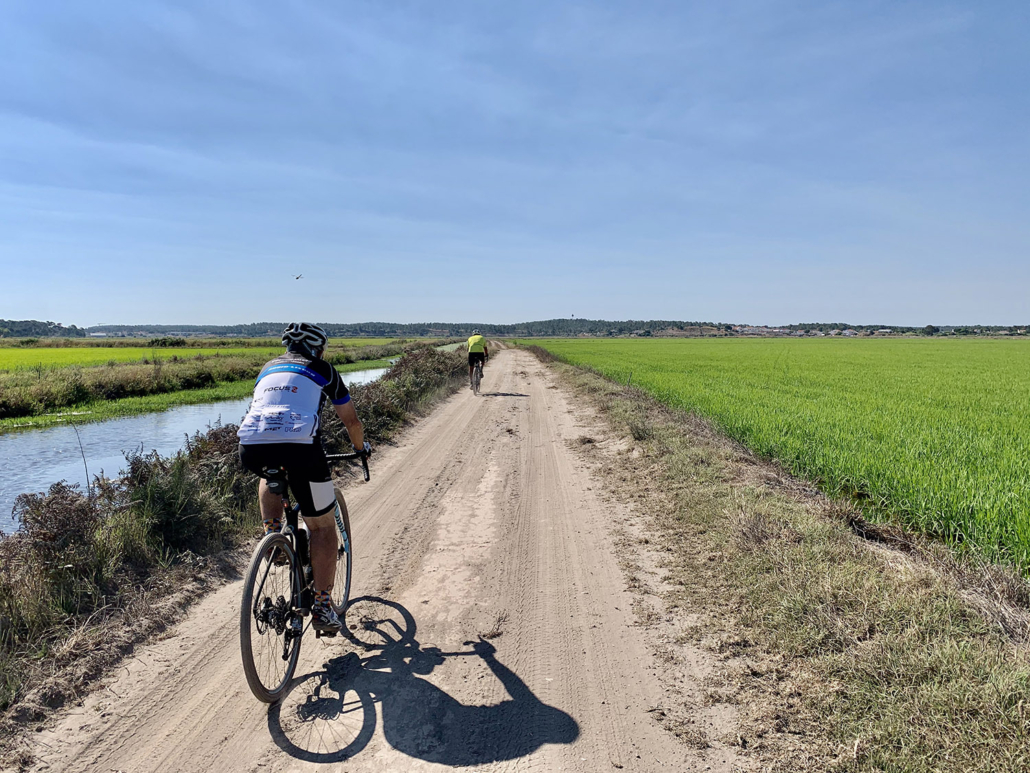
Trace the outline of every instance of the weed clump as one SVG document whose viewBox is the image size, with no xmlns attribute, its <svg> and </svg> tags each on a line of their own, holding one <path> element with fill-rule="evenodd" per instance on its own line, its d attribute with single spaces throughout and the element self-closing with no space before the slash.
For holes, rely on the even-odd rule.
<svg viewBox="0 0 1030 773">
<path fill-rule="evenodd" d="M 366 437 L 374 441 L 388 440 L 410 417 L 421 415 L 444 394 L 453 391 L 467 379 L 467 362 L 456 352 L 445 352 L 428 345 L 416 345 L 381 378 L 368 384 L 356 386 L 350 389 L 364 426 Z M 332 417 L 332 407 L 327 405 L 324 411 L 322 425 L 327 448 L 336 453 L 347 451 L 351 447 L 343 426 Z"/>
</svg>

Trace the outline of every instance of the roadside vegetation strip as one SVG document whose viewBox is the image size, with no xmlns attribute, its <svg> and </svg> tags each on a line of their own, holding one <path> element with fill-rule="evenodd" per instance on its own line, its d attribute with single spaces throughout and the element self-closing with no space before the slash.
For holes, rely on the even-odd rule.
<svg viewBox="0 0 1030 773">
<path fill-rule="evenodd" d="M 245 543 L 259 532 L 255 477 L 239 466 L 234 424 L 196 434 L 182 451 L 168 458 L 149 453 L 129 456 L 127 476 L 117 481 L 94 480 L 92 494 L 58 483 L 47 494 L 20 496 L 14 512 L 20 528 L 12 535 L 0 535 L 0 752 L 13 737 L 13 731 L 39 719 L 83 690 L 136 640 L 164 624 L 147 616 L 153 604 L 175 592 L 178 583 L 203 572 L 223 551 Z M 378 381 L 351 389 L 368 438 L 377 444 L 388 440 L 407 422 L 459 388 L 467 377 L 467 365 L 460 355 L 420 347 L 412 351 Z M 323 423 L 329 450 L 349 450 L 342 425 L 327 411 Z"/>
<path fill-rule="evenodd" d="M 794 473 L 813 479 L 826 493 L 852 501 L 872 518 L 887 519 L 965 548 L 974 547 L 989 557 L 1030 571 L 1030 342 L 1019 340 L 704 340 L 549 340 L 541 345 L 570 364 L 586 366 L 621 383 L 632 383 L 670 406 L 698 412 L 761 456 L 778 460 Z"/>
<path fill-rule="evenodd" d="M 93 402 L 213 387 L 220 383 L 255 378 L 264 362 L 283 351 L 281 347 L 270 351 L 253 350 L 245 354 L 202 355 L 192 358 L 155 359 L 147 362 L 114 364 L 98 366 L 0 372 L 0 419 L 27 417 L 57 412 L 67 408 Z M 324 357 L 337 367 L 398 356 L 419 344 L 398 344 L 360 347 L 356 349 L 329 349 Z"/>
<path fill-rule="evenodd" d="M 110 343 L 87 345 L 80 339 L 37 340 L 30 346 L 0 345 L 0 371 L 25 370 L 45 373 L 54 369 L 75 366 L 84 367 L 133 362 L 152 362 L 156 360 L 175 360 L 216 356 L 274 356 L 282 351 L 282 344 L 277 340 L 264 339 L 244 342 L 237 339 L 209 339 L 160 338 L 145 344 L 132 338 L 125 344 Z M 358 350 L 376 347 L 398 352 L 408 341 L 400 340 L 364 338 L 358 339 L 332 338 L 327 349 L 327 357 L 345 361 Z"/>
<path fill-rule="evenodd" d="M 80 424 L 120 417 L 158 412 L 179 406 L 200 404 L 251 397 L 254 386 L 253 379 L 249 377 L 243 380 L 222 382 L 210 387 L 109 400 L 101 400 L 68 406 L 51 413 L 26 417 L 0 419 L 0 434 L 11 431 L 39 429 L 66 424 Z M 362 361 L 336 366 L 337 370 L 344 374 L 360 371 L 391 367 L 391 361 L 387 359 Z"/>
<path fill-rule="evenodd" d="M 602 473 L 615 492 L 648 515 L 672 590 L 665 601 L 673 611 L 694 620 L 684 636 L 724 658 L 725 672 L 708 677 L 707 693 L 741 707 L 737 736 L 711 739 L 700 728 L 678 724 L 676 706 L 662 706 L 655 713 L 670 730 L 702 746 L 715 740 L 740 746 L 761 761 L 763 771 L 1026 771 L 1030 760 L 1030 663 L 1026 645 L 1030 588 L 1019 575 L 1002 567 L 979 564 L 969 556 L 958 556 L 934 541 L 887 531 L 880 534 L 908 547 L 904 553 L 875 546 L 856 535 L 853 526 L 864 524 L 859 512 L 828 499 L 774 464 L 760 461 L 695 414 L 669 408 L 645 392 L 563 363 L 553 364 L 563 380 L 598 409 L 615 430 L 631 441 L 631 448 L 604 462 Z M 583 453 L 600 453 L 593 444 L 582 444 Z"/>
<path fill-rule="evenodd" d="M 0 350 L 21 349 L 89 349 L 93 348 L 110 349 L 143 349 L 148 352 L 154 348 L 197 348 L 207 350 L 274 348 L 281 347 L 280 338 L 202 337 L 161 336 L 149 338 L 131 337 L 46 338 L 0 338 Z M 329 346 L 353 348 L 365 346 L 409 342 L 409 339 L 386 337 L 331 337 Z M 0 363 L 4 355 L 0 351 Z"/>
<path fill-rule="evenodd" d="M 86 367 L 122 363 L 138 363 L 142 361 L 188 359 L 200 356 L 274 356 L 273 352 L 281 351 L 281 346 L 255 348 L 251 347 L 213 348 L 188 347 L 168 348 L 135 346 L 131 347 L 80 347 L 58 348 L 0 348 L 0 371 L 15 371 L 20 370 L 45 372 L 72 366 Z"/>
</svg>

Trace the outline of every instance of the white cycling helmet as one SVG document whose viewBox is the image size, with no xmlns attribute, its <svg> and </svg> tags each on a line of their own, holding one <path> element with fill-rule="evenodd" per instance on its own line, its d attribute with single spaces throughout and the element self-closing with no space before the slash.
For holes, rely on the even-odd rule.
<svg viewBox="0 0 1030 773">
<path fill-rule="evenodd" d="M 316 350 L 324 349 L 328 341 L 328 336 L 322 328 L 314 324 L 303 322 L 295 322 L 289 324 L 282 334 L 282 343 L 289 348 L 298 347 L 312 353 Z"/>
<path fill-rule="evenodd" d="M 472 335 L 480 335 L 480 331 L 478 329 L 474 329 L 472 332 Z"/>
</svg>

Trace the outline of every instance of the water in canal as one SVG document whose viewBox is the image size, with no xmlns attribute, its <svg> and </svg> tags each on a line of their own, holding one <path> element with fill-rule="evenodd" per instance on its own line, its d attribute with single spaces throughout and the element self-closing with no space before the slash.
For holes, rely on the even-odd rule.
<svg viewBox="0 0 1030 773">
<path fill-rule="evenodd" d="M 153 450 L 168 456 L 183 447 L 186 438 L 217 423 L 239 423 L 251 402 L 248 398 L 176 407 L 165 411 L 72 426 L 62 426 L 0 435 L 0 531 L 11 532 L 15 527 L 11 514 L 15 499 L 21 493 L 46 491 L 52 483 L 63 480 L 86 485 L 86 466 L 91 477 L 102 472 L 108 476 L 115 476 L 124 466 L 126 452 L 141 448 L 146 452 Z M 388 369 L 372 369 L 341 374 L 348 385 L 368 383 L 380 377 Z"/>
</svg>

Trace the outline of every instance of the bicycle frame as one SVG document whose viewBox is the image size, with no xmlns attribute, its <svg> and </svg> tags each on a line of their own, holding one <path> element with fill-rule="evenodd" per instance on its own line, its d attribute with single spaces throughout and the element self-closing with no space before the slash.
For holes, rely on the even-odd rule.
<svg viewBox="0 0 1030 773">
<path fill-rule="evenodd" d="M 302 638 L 306 630 L 304 618 L 311 616 L 314 597 L 313 570 L 311 566 L 308 530 L 300 523 L 301 507 L 290 502 L 287 475 L 274 468 L 266 468 L 265 475 L 270 490 L 280 496 L 283 506 L 284 524 L 278 532 L 266 534 L 256 547 L 245 576 L 240 616 L 240 637 L 244 671 L 251 690 L 257 699 L 273 704 L 282 697 L 297 666 Z M 340 536 L 341 546 L 336 558 L 336 578 L 330 581 L 333 609 L 342 618 L 349 602 L 351 571 L 353 563 L 350 525 L 345 503 L 337 488 L 335 522 L 333 526 Z M 364 481 L 370 480 L 366 452 L 327 455 L 328 462 L 362 459 Z M 347 583 L 340 584 L 342 563 Z M 324 635 L 335 636 L 335 630 L 327 630 Z M 324 634 L 316 626 L 316 636 Z M 274 641 L 263 637 L 277 637 Z M 340 587 L 332 588 L 334 582 Z"/>
<path fill-rule="evenodd" d="M 479 393 L 479 389 L 483 375 L 483 362 L 477 361 L 473 367 L 472 384 L 474 393 L 478 395 Z"/>
<path fill-rule="evenodd" d="M 284 511 L 284 521 L 280 533 L 288 539 L 297 557 L 296 569 L 292 582 L 292 597 L 288 602 L 286 618 L 291 630 L 284 637 L 284 659 L 286 659 L 292 639 L 303 634 L 302 626 L 293 625 L 297 613 L 302 618 L 309 616 L 312 602 L 313 569 L 311 564 L 308 530 L 300 525 L 300 505 L 291 503 L 286 478 L 277 478 L 269 482 L 269 488 L 280 494 Z M 361 459 L 364 479 L 367 483 L 370 478 L 367 455 L 362 452 L 326 455 L 328 463 Z M 337 526 L 345 541 L 344 548 L 349 551 L 350 524 L 342 522 L 342 516 L 337 507 Z M 258 592 L 255 596 L 255 605 L 252 611 L 259 620 L 261 616 L 257 607 L 271 563 L 258 585 Z"/>
</svg>

